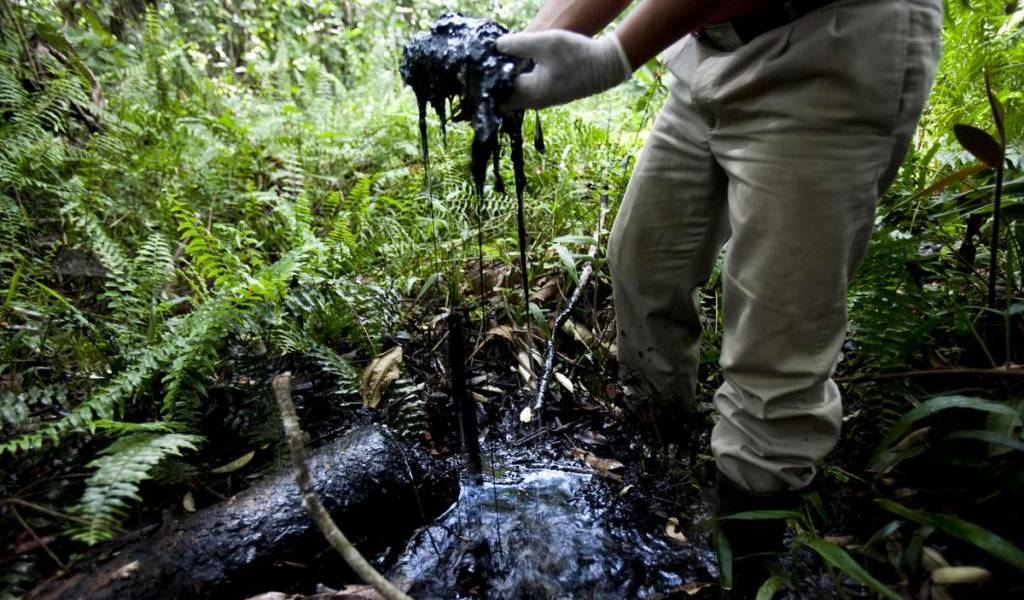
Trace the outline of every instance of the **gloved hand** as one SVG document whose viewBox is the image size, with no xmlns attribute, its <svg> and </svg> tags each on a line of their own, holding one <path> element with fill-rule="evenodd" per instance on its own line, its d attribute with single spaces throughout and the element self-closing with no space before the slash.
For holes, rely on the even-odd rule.
<svg viewBox="0 0 1024 600">
<path fill-rule="evenodd" d="M 505 34 L 496 41 L 497 49 L 504 53 L 535 60 L 534 70 L 516 77 L 514 93 L 500 108 L 508 110 L 545 107 L 565 103 L 605 91 L 628 79 L 633 69 L 616 35 L 612 33 L 596 39 L 568 31 L 558 29 L 538 32 Z"/>
</svg>

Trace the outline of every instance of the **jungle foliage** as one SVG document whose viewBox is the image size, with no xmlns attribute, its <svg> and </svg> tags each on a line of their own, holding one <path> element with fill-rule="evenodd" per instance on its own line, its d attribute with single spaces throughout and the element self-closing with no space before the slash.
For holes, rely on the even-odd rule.
<svg viewBox="0 0 1024 600">
<path fill-rule="evenodd" d="M 476 288 L 478 212 L 468 177 L 467 128 L 449 128 L 446 145 L 434 142 L 427 195 L 419 152 L 415 101 L 396 74 L 401 44 L 452 3 L 354 0 L 158 2 L 154 0 L 0 0 L 0 465 L 0 519 L 8 548 L 0 558 L 0 597 L 12 596 L 95 545 L 154 520 L 148 506 L 189 505 L 193 491 L 241 470 L 258 451 L 248 475 L 281 462 L 281 433 L 266 383 L 285 364 L 317 381 L 317 402 L 361 410 L 360 374 L 373 357 L 431 328 L 456 295 L 497 324 L 532 324 L 542 334 L 559 300 L 542 294 L 527 308 L 517 293 L 515 199 L 489 189 L 480 213 L 489 289 Z M 881 202 L 869 255 L 850 292 L 851 332 L 838 375 L 847 397 L 848 440 L 825 472 L 833 481 L 870 484 L 877 533 L 842 544 L 823 535 L 849 521 L 814 503 L 794 521 L 798 542 L 886 597 L 929 597 L 928 560 L 983 565 L 1012 587 L 1024 581 L 1019 501 L 1024 496 L 1023 385 L 1017 369 L 1024 358 L 1024 6 L 1001 0 L 948 1 L 944 56 L 928 111 L 898 180 Z M 527 223 L 534 290 L 553 283 L 566 291 L 589 245 L 602 193 L 616 203 L 669 77 L 655 61 L 611 94 L 543 113 L 548 155 L 528 154 Z M 372 416 L 419 440 L 425 431 L 425 373 L 405 367 Z M 704 291 L 708 317 L 702 387 L 713 390 L 721 324 L 717 275 Z M 464 0 L 460 9 L 521 27 L 536 5 Z M 599 396 L 615 370 L 599 343 L 572 378 Z M 597 296 L 576 320 L 600 338 L 609 332 L 608 300 Z M 964 123 L 987 131 L 1001 150 L 993 165 L 988 141 L 961 144 L 953 130 Z M 999 253 L 990 252 L 995 213 L 1001 215 Z M 987 280 L 996 271 L 995 303 L 989 305 Z M 607 286 L 607 272 L 598 261 L 598 286 Z M 1002 206 L 994 211 L 998 169 Z"/>
</svg>

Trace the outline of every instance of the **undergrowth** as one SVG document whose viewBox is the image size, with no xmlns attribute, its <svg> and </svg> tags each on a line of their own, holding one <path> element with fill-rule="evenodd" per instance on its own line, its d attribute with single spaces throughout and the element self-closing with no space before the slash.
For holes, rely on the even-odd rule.
<svg viewBox="0 0 1024 600">
<path fill-rule="evenodd" d="M 74 559 L 89 545 L 116 538 L 148 505 L 147 490 L 179 496 L 241 452 L 280 443 L 275 413 L 264 395 L 270 376 L 285 364 L 299 368 L 339 409 L 363 411 L 359 390 L 361 371 L 374 356 L 429 329 L 457 294 L 494 325 L 533 325 L 542 333 L 560 297 L 540 293 L 552 281 L 564 290 L 594 228 L 602 193 L 616 204 L 669 78 L 655 62 L 614 93 L 542 114 L 548 155 L 528 154 L 527 226 L 533 291 L 540 295 L 531 313 L 517 295 L 515 200 L 489 190 L 478 208 L 468 181 L 468 130 L 450 127 L 445 146 L 433 123 L 429 196 L 419 152 L 414 99 L 395 72 L 402 41 L 428 24 L 448 3 L 307 2 L 245 3 L 233 14 L 215 2 L 2 2 L 0 54 L 0 454 L 3 527 L 13 548 L 40 532 L 56 535 L 53 550 Z M 901 517 L 889 535 L 847 547 L 889 587 L 907 595 L 919 593 L 922 546 L 962 544 L 951 556 L 971 563 L 993 553 L 914 511 L 951 510 L 926 491 L 936 484 L 919 471 L 948 459 L 969 464 L 962 477 L 985 492 L 985 505 L 959 499 L 953 508 L 999 532 L 984 510 L 1022 497 L 1020 413 L 969 406 L 923 413 L 904 434 L 929 428 L 912 440 L 882 438 L 917 408 L 954 393 L 1024 411 L 1020 378 L 992 376 L 912 376 L 875 379 L 875 375 L 943 369 L 996 369 L 1021 362 L 1024 264 L 1021 170 L 1024 10 L 1009 2 L 947 3 L 946 52 L 923 128 L 896 184 L 882 201 L 870 252 L 850 291 L 850 337 L 840 369 L 854 436 L 859 464 L 840 462 L 826 469 L 834 478 L 857 468 L 880 500 L 911 502 L 904 512 L 883 505 L 875 514 Z M 994 128 L 982 74 L 987 68 L 1005 112 L 1007 144 L 1001 255 L 989 256 L 993 178 L 951 135 L 955 122 Z M 404 369 L 376 415 L 414 440 L 425 435 L 423 374 Z M 0 596 L 15 595 L 55 567 L 45 553 L 26 552 L 4 557 Z M 709 316 L 704 363 L 714 362 L 720 341 L 719 292 L 715 276 L 704 293 Z M 607 339 L 611 320 L 606 301 L 595 299 L 575 316 L 600 339 Z M 526 22 L 530 6 L 493 10 L 490 2 L 460 2 L 467 13 L 493 15 L 512 26 Z M 492 289 L 475 289 L 477 208 Z M 596 394 L 613 371 L 605 354 L 578 375 Z M 994 263 L 1001 272 L 998 311 L 985 308 L 985 279 Z M 922 543 L 907 543 L 896 558 L 876 549 L 899 530 Z M 903 453 L 883 465 L 869 455 L 883 441 Z M 607 288 L 607 273 L 600 268 L 597 286 Z"/>
</svg>

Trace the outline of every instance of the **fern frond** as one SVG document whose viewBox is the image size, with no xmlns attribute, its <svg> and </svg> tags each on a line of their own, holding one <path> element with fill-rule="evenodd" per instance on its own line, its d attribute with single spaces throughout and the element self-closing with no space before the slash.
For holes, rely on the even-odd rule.
<svg viewBox="0 0 1024 600">
<path fill-rule="evenodd" d="M 139 485 L 150 478 L 154 468 L 168 456 L 180 456 L 184 450 L 195 450 L 197 445 L 203 441 L 202 436 L 174 433 L 133 433 L 118 439 L 102 451 L 98 457 L 86 466 L 97 470 L 86 482 L 86 488 L 73 512 L 86 521 L 73 527 L 70 532 L 74 539 L 91 544 L 111 539 L 125 517 L 132 501 L 140 502 Z"/>
</svg>

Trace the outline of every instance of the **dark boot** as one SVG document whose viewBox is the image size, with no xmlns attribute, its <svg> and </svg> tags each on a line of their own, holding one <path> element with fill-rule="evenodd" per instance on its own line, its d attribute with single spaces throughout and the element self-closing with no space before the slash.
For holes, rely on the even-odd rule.
<svg viewBox="0 0 1024 600">
<path fill-rule="evenodd" d="M 666 448 L 673 446 L 688 450 L 695 445 L 695 441 L 708 426 L 702 415 L 697 414 L 682 399 L 667 399 L 657 397 L 640 385 L 623 385 L 621 399 L 627 411 L 633 415 L 633 419 L 638 423 L 641 434 L 646 442 L 657 447 Z"/>
<path fill-rule="evenodd" d="M 716 518 L 716 543 L 719 553 L 719 559 L 723 562 L 724 545 L 727 544 L 732 558 L 732 594 L 725 597 L 736 599 L 753 599 L 758 589 L 770 575 L 768 566 L 784 549 L 785 519 L 768 519 L 746 520 L 721 518 L 739 513 L 752 511 L 779 510 L 795 511 L 799 509 L 800 492 L 788 492 L 764 494 L 754 494 L 741 489 L 719 471 L 714 496 L 714 510 Z"/>
</svg>

